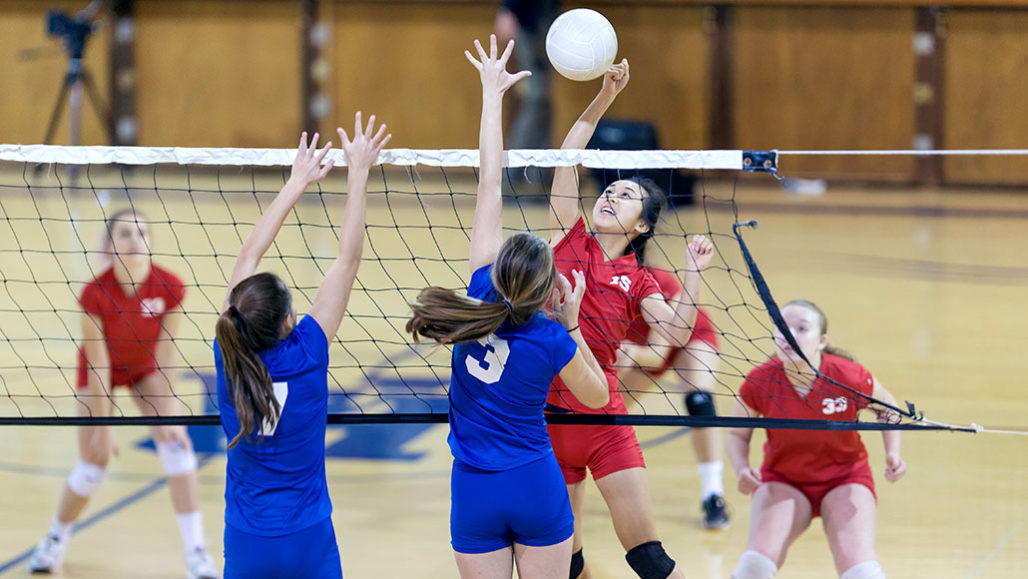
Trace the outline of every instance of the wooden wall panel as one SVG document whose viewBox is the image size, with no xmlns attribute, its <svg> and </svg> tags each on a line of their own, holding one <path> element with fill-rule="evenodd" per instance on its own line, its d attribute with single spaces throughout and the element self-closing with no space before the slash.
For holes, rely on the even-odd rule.
<svg viewBox="0 0 1028 579">
<path fill-rule="evenodd" d="M 285 147 L 296 145 L 300 124 L 300 52 L 299 9 L 296 2 L 284 0 L 255 2 L 240 0 L 214 2 L 199 0 L 176 1 L 140 0 L 136 8 L 137 32 L 136 62 L 138 78 L 137 107 L 140 146 L 202 146 Z"/>
<path fill-rule="evenodd" d="M 68 55 L 59 38 L 46 36 L 46 10 L 60 10 L 71 16 L 84 7 L 84 2 L 59 1 L 43 2 L 28 0 L 0 0 L 0 88 L 0 143 L 41 143 L 43 139 L 67 69 Z M 101 29 L 87 40 L 84 56 L 85 64 L 106 104 L 107 94 L 107 32 Z M 81 144 L 106 145 L 106 136 L 100 120 L 87 102 L 83 102 L 81 133 Z M 69 144 L 69 110 L 65 103 L 53 144 Z"/>
<path fill-rule="evenodd" d="M 971 11 L 955 10 L 949 16 L 945 79 L 945 148 L 1028 148 L 1028 117 L 1026 103 L 1028 86 L 1028 11 Z M 953 183 L 1028 184 L 1028 164 L 1023 157 L 961 157 L 947 159 L 944 163 L 945 179 Z"/>
<path fill-rule="evenodd" d="M 747 149 L 906 149 L 912 146 L 914 123 L 913 91 L 914 59 L 912 44 L 914 25 L 914 9 L 797 8 L 740 7 L 736 9 L 736 105 L 737 147 Z M 911 158 L 791 157 L 782 161 L 782 173 L 842 179 L 909 181 L 913 178 L 914 163 Z"/>
<path fill-rule="evenodd" d="M 657 128 L 661 146 L 668 149 L 699 149 L 707 147 L 709 136 L 709 83 L 708 70 L 709 50 L 704 8 L 695 6 L 645 6 L 621 5 L 600 8 L 614 26 L 619 40 L 618 60 L 628 57 L 631 68 L 631 81 L 607 114 L 606 118 L 651 121 Z M 554 74 L 554 146 L 558 147 L 566 132 L 599 90 L 602 81 L 574 82 Z"/>
</svg>

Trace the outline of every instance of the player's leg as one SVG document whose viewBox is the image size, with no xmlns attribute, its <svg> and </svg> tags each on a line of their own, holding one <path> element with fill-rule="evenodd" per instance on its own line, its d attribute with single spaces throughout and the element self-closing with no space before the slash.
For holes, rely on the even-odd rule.
<svg viewBox="0 0 1028 579">
<path fill-rule="evenodd" d="M 460 577 L 465 578 L 498 578 L 509 579 L 513 572 L 513 547 L 502 549 L 486 553 L 463 553 L 455 551 L 455 557 Z"/>
<path fill-rule="evenodd" d="M 626 558 L 636 574 L 645 579 L 672 577 L 684 577 L 682 572 L 665 552 L 658 539 L 652 513 L 652 508 L 649 487 L 644 468 L 634 467 L 607 474 L 595 480 L 596 484 L 609 508 L 616 533 L 627 553 Z"/>
<path fill-rule="evenodd" d="M 557 544 L 543 547 L 526 546 L 518 543 L 514 543 L 514 555 L 519 579 L 568 579 L 567 571 L 573 546 L 573 536 L 569 538 Z M 508 572 L 505 578 L 510 576 Z"/>
<path fill-rule="evenodd" d="M 716 428 L 693 428 L 690 433 L 700 475 L 702 507 L 704 515 L 703 526 L 708 529 L 723 529 L 728 526 L 729 518 L 725 508 L 723 480 L 723 430 Z M 691 340 L 674 358 L 672 366 L 682 383 L 686 392 L 686 407 L 690 415 L 717 415 L 713 397 L 709 394 L 714 388 L 720 360 L 718 351 L 710 344 L 701 340 Z"/>
<path fill-rule="evenodd" d="M 205 578 L 218 576 L 213 560 L 207 552 L 202 513 L 199 508 L 199 491 L 197 475 L 197 459 L 185 425 L 158 425 L 150 427 L 157 452 L 167 477 L 169 489 L 185 552 L 187 575 L 192 578 Z M 168 380 L 159 372 L 154 372 L 138 380 L 132 389 L 134 399 L 142 414 L 149 416 L 169 416 L 182 414 L 182 405 L 174 393 Z"/>
<path fill-rule="evenodd" d="M 503 486 L 495 489 L 507 506 L 506 520 L 513 540 L 515 563 L 520 578 L 536 578 L 568 579 L 574 536 L 574 519 L 565 479 L 555 457 L 552 454 L 512 470 L 505 474 Z"/>
<path fill-rule="evenodd" d="M 30 571 L 36 573 L 56 572 L 62 566 L 67 546 L 74 529 L 74 525 L 87 505 L 91 496 L 101 484 L 105 476 L 110 457 L 117 450 L 111 426 L 79 426 L 77 430 L 79 459 L 69 475 L 55 515 L 45 537 L 37 544 L 29 558 L 28 565 Z M 79 389 L 76 401 L 78 417 L 109 417 L 113 411 L 113 402 L 108 393 L 87 388 Z"/>
<path fill-rule="evenodd" d="M 584 548 L 582 536 L 582 519 L 585 507 L 585 493 L 586 487 L 583 480 L 566 485 L 574 520 L 574 529 L 572 542 L 569 578 L 574 579 L 590 579 L 591 574 L 584 560 Z"/>
<path fill-rule="evenodd" d="M 875 549 L 876 503 L 873 493 L 867 486 L 857 483 L 850 483 L 836 488 L 826 494 L 821 505 L 821 513 L 824 530 L 832 552 L 837 573 L 846 579 L 881 579 L 886 577 L 878 564 Z"/>
<path fill-rule="evenodd" d="M 811 504 L 805 495 L 796 488 L 786 484 L 777 482 L 766 482 L 758 487 L 752 498 L 749 537 L 746 549 L 732 575 L 733 579 L 767 579 L 773 576 L 785 561 L 788 549 L 810 524 L 813 512 Z"/>
</svg>

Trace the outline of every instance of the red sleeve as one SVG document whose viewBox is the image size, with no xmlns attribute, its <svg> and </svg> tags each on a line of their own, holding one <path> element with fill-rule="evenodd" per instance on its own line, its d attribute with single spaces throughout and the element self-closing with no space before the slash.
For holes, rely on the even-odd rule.
<svg viewBox="0 0 1028 579">
<path fill-rule="evenodd" d="M 850 370 L 847 376 L 847 380 L 845 384 L 869 397 L 873 395 L 874 385 L 874 380 L 873 376 L 868 370 L 858 363 L 852 363 Z M 856 397 L 855 402 L 858 408 L 865 408 L 868 404 L 868 399 L 861 397 Z"/>
<path fill-rule="evenodd" d="M 755 380 L 755 375 L 759 374 L 759 368 L 750 372 L 747 376 L 739 391 L 739 396 L 746 405 L 756 411 L 763 415 L 765 414 L 764 407 L 764 402 L 768 399 L 768 394 L 762 387 L 758 386 Z"/>
<path fill-rule="evenodd" d="M 166 311 L 171 311 L 180 307 L 186 293 L 185 285 L 179 277 L 167 270 L 161 269 L 157 271 L 159 283 L 161 284 L 165 294 L 166 307 Z"/>
<path fill-rule="evenodd" d="M 588 235 L 585 230 L 584 216 L 580 216 L 571 229 L 567 231 L 563 238 L 554 247 L 554 251 L 555 253 L 566 246 L 571 244 L 576 239 Z"/>
<path fill-rule="evenodd" d="M 639 274 L 637 282 L 630 284 L 633 290 L 633 294 L 637 301 L 642 299 L 655 293 L 661 294 L 662 298 L 665 295 L 647 267 L 639 267 Z"/>
<path fill-rule="evenodd" d="M 84 312 L 91 315 L 100 315 L 104 310 L 102 301 L 105 297 L 101 288 L 94 280 L 87 284 L 83 289 L 80 295 L 79 301 Z"/>
</svg>

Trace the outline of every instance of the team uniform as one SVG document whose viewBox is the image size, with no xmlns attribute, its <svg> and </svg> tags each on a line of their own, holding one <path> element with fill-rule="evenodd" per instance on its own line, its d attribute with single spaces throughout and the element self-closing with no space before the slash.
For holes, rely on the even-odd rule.
<svg viewBox="0 0 1028 579">
<path fill-rule="evenodd" d="M 341 563 L 331 519 L 332 507 L 327 487 L 325 468 L 325 443 L 327 404 L 328 339 L 314 318 L 306 315 L 288 336 L 271 349 L 259 353 L 271 376 L 282 413 L 276 424 L 257 418 L 265 437 L 257 443 L 257 429 L 227 452 L 227 476 L 225 492 L 225 579 L 272 577 L 342 577 Z M 230 440 L 240 431 L 233 395 L 226 378 L 221 350 L 215 340 L 214 350 L 217 373 L 217 392 L 223 430 Z"/>
<path fill-rule="evenodd" d="M 450 433 L 447 439 L 454 457 L 451 482 L 451 542 L 455 551 L 469 554 L 493 552 L 516 543 L 529 546 L 550 546 L 561 542 L 573 535 L 573 518 L 566 488 L 548 436 L 543 412 L 551 381 L 571 360 L 578 350 L 575 341 L 561 325 L 539 313 L 521 327 L 505 321 L 494 333 L 484 339 L 454 345 L 449 400 Z M 492 264 L 473 272 L 467 296 L 490 302 L 499 300 L 491 279 Z"/>
<path fill-rule="evenodd" d="M 697 312 L 692 331 L 686 345 L 701 342 L 710 345 L 715 351 L 719 351 L 719 345 L 717 335 L 707 312 L 702 307 L 697 307 Z M 683 291 L 681 282 L 675 274 L 664 269 L 653 267 L 647 267 L 659 287 L 662 294 L 666 300 L 670 300 Z M 642 320 L 637 320 L 631 324 L 626 336 L 630 342 L 641 345 L 647 344 L 650 336 L 651 327 Z M 675 358 L 684 348 L 671 348 L 660 369 L 646 372 L 655 378 L 661 376 L 674 365 Z"/>
<path fill-rule="evenodd" d="M 78 301 L 85 313 L 101 318 L 110 364 L 110 387 L 132 386 L 157 370 L 155 354 L 165 315 L 179 307 L 185 296 L 185 287 L 180 279 L 168 270 L 152 265 L 147 278 L 137 286 L 136 294 L 128 295 L 116 278 L 112 267 L 108 268 L 83 288 Z M 80 347 L 78 357 L 77 388 L 86 388 L 90 369 L 85 356 L 84 347 Z M 93 372 L 107 369 L 95 368 Z"/>
<path fill-rule="evenodd" d="M 661 291 L 648 270 L 638 264 L 633 254 L 607 261 L 598 243 L 585 229 L 585 220 L 581 217 L 554 248 L 555 266 L 560 273 L 572 280 L 572 269 L 584 272 L 588 289 L 583 297 L 579 317 L 582 334 L 606 375 L 610 400 L 603 409 L 591 409 L 579 402 L 558 377 L 553 380 L 547 402 L 549 411 L 557 412 L 625 414 L 627 410 L 620 392 L 615 363 L 617 350 L 626 335 L 631 322 L 641 318 L 641 300 Z M 583 481 L 588 468 L 595 479 L 626 469 L 646 466 L 632 426 L 609 426 L 549 425 L 549 431 L 556 456 L 568 484 Z"/>
<path fill-rule="evenodd" d="M 841 485 L 851 483 L 863 484 L 875 494 L 874 483 L 866 450 L 857 431 L 811 431 L 768 428 L 761 474 L 763 482 L 777 481 L 795 487 L 810 500 L 814 516 L 819 516 L 821 501 L 827 493 Z M 740 389 L 740 396 L 747 405 L 766 417 L 775 418 L 844 421 L 855 421 L 858 410 L 867 407 L 867 399 L 839 386 L 839 383 L 870 397 L 875 384 L 871 373 L 857 363 L 829 354 L 823 354 L 819 376 L 805 397 L 799 395 L 788 380 L 781 360 L 776 357 L 751 371 Z"/>
</svg>

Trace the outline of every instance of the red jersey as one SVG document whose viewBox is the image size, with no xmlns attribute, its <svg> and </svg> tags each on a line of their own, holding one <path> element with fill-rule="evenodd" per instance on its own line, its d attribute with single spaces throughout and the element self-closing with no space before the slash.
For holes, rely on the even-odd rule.
<svg viewBox="0 0 1028 579">
<path fill-rule="evenodd" d="M 616 351 L 624 339 L 630 323 L 641 317 L 641 300 L 650 295 L 660 293 L 660 289 L 647 270 L 638 264 L 633 254 L 606 261 L 598 242 L 585 229 L 584 219 L 580 217 L 574 226 L 554 248 L 555 265 L 558 271 L 573 282 L 572 269 L 582 271 L 585 275 L 587 287 L 580 309 L 579 322 L 583 336 L 607 376 L 611 401 L 602 409 L 591 409 L 579 402 L 558 377 L 554 379 L 547 402 L 552 405 L 582 413 L 626 413 L 626 408 L 618 387 L 617 372 L 613 365 L 616 359 Z"/>
<path fill-rule="evenodd" d="M 688 342 L 703 341 L 718 349 L 717 333 L 705 309 L 697 306 L 697 315 Z M 682 291 L 682 284 L 678 277 L 673 273 L 657 267 L 647 266 L 646 269 L 650 272 L 658 286 L 665 300 L 670 300 Z M 639 345 L 648 343 L 651 327 L 643 320 L 639 319 L 633 322 L 627 331 L 626 338 L 630 341 Z M 668 355 L 669 364 L 677 351 L 673 350 Z"/>
<path fill-rule="evenodd" d="M 807 396 L 801 397 L 789 382 L 780 359 L 774 358 L 751 371 L 740 389 L 740 395 L 746 404 L 766 417 L 813 420 L 855 421 L 858 410 L 867 406 L 866 399 L 831 382 L 826 377 L 868 396 L 872 394 L 874 380 L 870 372 L 857 363 L 829 354 L 823 354 L 820 373 Z M 771 470 L 792 481 L 806 483 L 834 480 L 849 475 L 857 467 L 867 463 L 867 452 L 857 431 L 769 429 L 767 433 L 762 470 Z"/>
<path fill-rule="evenodd" d="M 112 268 L 105 271 L 83 288 L 79 301 L 84 312 L 100 318 L 110 361 L 111 385 L 129 385 L 156 369 L 155 352 L 165 315 L 180 306 L 185 294 L 185 287 L 180 279 L 171 272 L 153 265 L 148 276 L 133 295 L 126 295 L 123 287 L 117 280 Z M 79 349 L 79 387 L 85 387 L 88 368 L 83 349 Z"/>
</svg>

